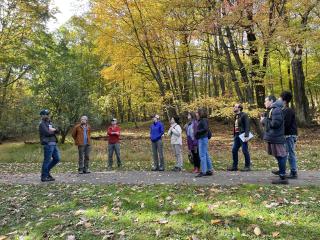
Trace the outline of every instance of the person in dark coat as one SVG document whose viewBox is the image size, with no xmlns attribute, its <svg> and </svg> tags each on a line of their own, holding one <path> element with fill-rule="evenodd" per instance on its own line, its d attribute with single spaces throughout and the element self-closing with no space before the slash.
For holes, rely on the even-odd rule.
<svg viewBox="0 0 320 240">
<path fill-rule="evenodd" d="M 202 108 L 198 110 L 197 114 L 198 124 L 197 131 L 195 136 L 198 141 L 198 146 L 200 159 L 201 167 L 201 171 L 196 177 L 210 176 L 213 174 L 213 170 L 212 161 L 208 151 L 208 144 L 209 140 L 211 137 L 211 132 L 209 128 L 209 123 L 207 118 L 207 114 L 205 109 Z"/>
<path fill-rule="evenodd" d="M 292 108 L 289 108 L 289 104 L 292 99 L 292 93 L 288 91 L 284 91 L 283 93 L 282 91 L 280 98 L 283 102 L 284 106 L 282 110 L 284 118 L 285 138 L 286 141 L 285 144 L 288 154 L 288 160 L 290 167 L 290 175 L 286 177 L 292 179 L 297 179 L 298 177 L 297 170 L 297 160 L 295 150 L 298 132 L 297 127 L 295 112 Z M 273 173 L 277 174 L 277 171 Z"/>
<path fill-rule="evenodd" d="M 51 169 L 57 164 L 60 162 L 60 153 L 57 144 L 58 141 L 56 135 L 58 131 L 53 125 L 49 117 L 50 112 L 46 109 L 45 109 L 40 112 L 41 120 L 42 118 L 40 125 L 39 123 L 39 128 L 40 142 L 43 147 L 44 159 L 42 164 L 41 175 L 41 181 L 44 182 L 55 181 L 55 180 L 50 173 Z"/>
<path fill-rule="evenodd" d="M 244 155 L 245 159 L 245 166 L 242 171 L 250 171 L 251 169 L 251 163 L 249 151 L 248 146 L 248 140 L 250 128 L 250 124 L 248 115 L 244 112 L 243 111 L 243 107 L 241 104 L 237 103 L 234 107 L 234 111 L 235 115 L 234 120 L 234 127 L 233 129 L 234 141 L 232 149 L 233 164 L 232 167 L 231 167 L 226 170 L 231 171 L 238 171 L 238 152 L 240 147 L 242 147 L 242 151 Z M 244 142 L 240 139 L 239 135 L 244 134 L 242 133 L 246 134 L 243 136 L 245 137 Z"/>
<path fill-rule="evenodd" d="M 265 129 L 264 135 L 264 139 L 267 143 L 267 150 L 268 154 L 273 156 L 277 159 L 278 163 L 279 171 L 279 179 L 271 181 L 274 184 L 288 184 L 288 181 L 286 177 L 286 168 L 287 152 L 285 147 L 284 126 L 284 120 L 282 112 L 283 104 L 281 100 L 276 101 L 276 98 L 273 96 L 268 96 L 265 100 L 265 106 L 267 110 L 266 114 L 263 116 L 261 116 L 261 122 Z"/>
</svg>

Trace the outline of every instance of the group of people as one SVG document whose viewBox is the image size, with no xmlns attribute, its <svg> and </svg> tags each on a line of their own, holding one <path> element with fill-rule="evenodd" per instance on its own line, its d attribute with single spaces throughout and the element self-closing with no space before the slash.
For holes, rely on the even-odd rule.
<svg viewBox="0 0 320 240">
<path fill-rule="evenodd" d="M 276 158 L 278 163 L 278 170 L 271 172 L 280 178 L 271 182 L 275 184 L 288 184 L 288 178 L 294 179 L 297 178 L 297 164 L 295 152 L 295 146 L 297 138 L 297 127 L 294 110 L 289 108 L 289 104 L 292 99 L 292 95 L 289 91 L 284 91 L 278 100 L 273 96 L 266 97 L 265 102 L 266 112 L 261 114 L 260 121 L 265 130 L 264 135 L 264 139 L 267 144 L 267 152 Z M 208 148 L 209 140 L 212 136 L 206 111 L 203 107 L 196 112 L 189 112 L 187 116 L 189 122 L 183 127 L 187 136 L 186 141 L 189 152 L 188 156 L 191 162 L 194 166 L 193 173 L 197 174 L 196 177 L 212 176 L 213 172 L 213 167 Z M 241 171 L 251 171 L 251 162 L 248 143 L 252 137 L 250 130 L 250 120 L 247 113 L 244 112 L 242 104 L 238 103 L 233 107 L 234 113 L 232 159 L 233 159 L 231 167 L 227 168 L 228 171 L 238 171 L 238 152 L 241 146 L 244 155 L 245 165 Z M 41 174 L 41 181 L 55 181 L 49 172 L 60 160 L 60 154 L 57 145 L 57 129 L 53 126 L 49 116 L 49 111 L 45 109 L 40 112 L 42 120 L 39 126 L 40 140 L 44 150 L 44 157 Z M 88 122 L 88 117 L 82 116 L 79 124 L 75 125 L 72 131 L 72 136 L 78 148 L 79 159 L 78 170 L 79 174 L 85 174 L 90 173 L 89 166 L 89 158 L 91 147 L 91 128 Z M 150 137 L 152 149 L 153 163 L 152 171 L 165 171 L 165 164 L 163 150 L 163 141 L 162 139 L 165 134 L 164 126 L 160 119 L 159 115 L 153 115 L 153 122 L 150 127 Z M 172 170 L 178 172 L 183 169 L 182 138 L 183 132 L 180 123 L 179 117 L 172 117 L 170 120 L 170 127 L 167 134 L 170 138 L 173 153 L 177 162 Z M 113 155 L 116 155 L 118 168 L 122 168 L 122 162 L 120 156 L 120 129 L 115 118 L 113 118 L 107 130 L 108 140 L 108 160 L 107 169 L 112 171 L 113 163 Z M 286 164 L 288 158 L 290 166 L 290 174 L 286 176 Z"/>
</svg>

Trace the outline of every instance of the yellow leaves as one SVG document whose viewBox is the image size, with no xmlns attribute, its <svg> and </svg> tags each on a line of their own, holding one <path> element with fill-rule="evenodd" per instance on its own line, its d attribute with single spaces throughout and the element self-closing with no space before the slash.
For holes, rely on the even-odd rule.
<svg viewBox="0 0 320 240">
<path fill-rule="evenodd" d="M 237 213 L 240 217 L 243 217 L 247 215 L 247 211 L 246 211 L 242 209 Z"/>
</svg>

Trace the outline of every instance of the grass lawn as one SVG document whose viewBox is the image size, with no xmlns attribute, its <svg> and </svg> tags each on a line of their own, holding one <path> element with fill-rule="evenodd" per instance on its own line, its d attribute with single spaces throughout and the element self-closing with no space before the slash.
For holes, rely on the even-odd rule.
<svg viewBox="0 0 320 240">
<path fill-rule="evenodd" d="M 133 186 L 111 185 L 107 186 L 77 185 L 59 185 L 52 184 L 39 186 L 16 186 L 0 185 L 0 235 L 7 235 L 14 239 L 69 239 L 114 239 L 295 239 L 320 239 L 320 188 L 309 187 L 309 188 L 248 185 L 228 188 L 212 187 L 172 186 Z"/>
</svg>

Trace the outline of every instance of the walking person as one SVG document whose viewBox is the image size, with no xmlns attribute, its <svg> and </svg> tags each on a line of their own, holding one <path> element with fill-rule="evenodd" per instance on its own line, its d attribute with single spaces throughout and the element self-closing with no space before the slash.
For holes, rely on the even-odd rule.
<svg viewBox="0 0 320 240">
<path fill-rule="evenodd" d="M 170 121 L 170 128 L 168 131 L 168 135 L 170 136 L 172 148 L 176 159 L 176 164 L 174 168 L 173 167 L 173 171 L 178 172 L 182 170 L 183 165 L 182 146 L 182 130 L 180 124 L 179 118 L 177 117 L 172 117 Z"/>
<path fill-rule="evenodd" d="M 91 128 L 89 124 L 88 123 L 88 117 L 83 115 L 80 119 L 80 123 L 76 125 L 75 126 L 72 131 L 72 135 L 75 144 L 78 148 L 79 161 L 78 162 L 78 173 L 81 174 L 86 174 L 90 173 L 89 166 L 89 157 L 91 149 Z"/>
<path fill-rule="evenodd" d="M 211 132 L 209 128 L 209 123 L 207 118 L 207 114 L 205 109 L 202 108 L 197 111 L 198 126 L 196 134 L 196 138 L 198 139 L 198 145 L 201 167 L 201 172 L 195 177 L 198 177 L 209 176 L 213 174 L 213 168 L 211 158 L 208 151 L 208 144 L 209 140 L 211 137 Z"/>
<path fill-rule="evenodd" d="M 261 116 L 260 120 L 265 128 L 264 139 L 267 143 L 267 150 L 268 154 L 273 156 L 277 159 L 279 171 L 279 179 L 271 181 L 274 184 L 288 184 L 288 181 L 286 177 L 286 166 L 287 154 L 285 146 L 284 127 L 284 121 L 282 111 L 283 106 L 283 102 L 279 100 L 277 102 L 275 96 L 268 96 L 265 100 L 265 106 L 267 110 L 266 116 Z"/>
<path fill-rule="evenodd" d="M 233 109 L 235 114 L 234 121 L 234 126 L 233 130 L 234 140 L 232 150 L 233 163 L 231 167 L 226 170 L 231 171 L 238 171 L 238 153 L 240 146 L 241 148 L 245 158 L 245 165 L 243 169 L 240 171 L 251 171 L 251 163 L 249 151 L 248 146 L 250 126 L 249 118 L 247 114 L 243 111 L 243 106 L 238 103 L 234 105 L 234 109 Z M 244 141 L 241 140 L 239 136 L 244 133 Z"/>
<path fill-rule="evenodd" d="M 291 108 L 289 108 L 289 104 L 292 99 L 292 93 L 288 91 L 285 91 L 281 93 L 280 99 L 283 101 L 284 105 L 282 111 L 284 118 L 284 124 L 285 144 L 288 154 L 288 160 L 290 167 L 290 175 L 287 176 L 287 178 L 292 179 L 296 179 L 298 178 L 297 169 L 297 160 L 295 150 L 298 132 L 297 127 L 296 119 L 294 110 Z M 279 172 L 275 171 L 274 174 L 279 174 Z"/>
<path fill-rule="evenodd" d="M 163 146 L 162 137 L 164 133 L 164 127 L 162 123 L 159 119 L 160 119 L 159 115 L 154 115 L 152 124 L 150 127 L 150 138 L 152 146 L 153 162 L 152 172 L 153 171 L 164 171 L 165 169 L 164 157 L 163 152 Z"/>
<path fill-rule="evenodd" d="M 118 168 L 122 168 L 122 164 L 120 156 L 120 133 L 121 129 L 120 128 L 117 124 L 117 119 L 113 118 L 111 121 L 111 126 L 107 129 L 108 141 L 108 164 L 107 168 L 108 170 L 112 170 L 113 164 L 113 156 L 114 152 L 115 152 L 117 160 L 117 164 Z"/>
<path fill-rule="evenodd" d="M 60 162 L 60 155 L 59 150 L 57 144 L 58 141 L 56 135 L 58 131 L 53 125 L 49 117 L 50 112 L 46 109 L 45 109 L 40 112 L 41 120 L 42 118 L 41 122 L 39 126 L 40 142 L 43 147 L 44 158 L 42 166 L 41 175 L 41 181 L 43 182 L 54 181 L 55 179 L 51 176 L 50 172 L 53 167 Z"/>
<path fill-rule="evenodd" d="M 194 166 L 193 173 L 200 173 L 200 161 L 198 147 L 198 141 L 196 138 L 196 133 L 198 126 L 198 122 L 196 118 L 196 116 L 194 112 L 189 112 L 187 118 L 188 116 L 188 122 L 186 125 L 187 142 L 190 158 L 191 156 L 192 160 Z"/>
</svg>

